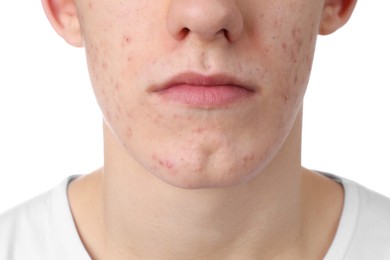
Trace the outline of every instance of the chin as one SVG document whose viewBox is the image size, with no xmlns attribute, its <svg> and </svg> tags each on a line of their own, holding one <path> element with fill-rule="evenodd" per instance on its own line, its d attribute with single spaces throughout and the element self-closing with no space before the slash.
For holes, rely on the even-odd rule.
<svg viewBox="0 0 390 260">
<path fill-rule="evenodd" d="M 185 189 L 206 189 L 229 188 L 249 182 L 261 173 L 267 166 L 273 157 L 268 145 L 263 147 L 257 145 L 249 146 L 244 144 L 241 146 L 218 146 L 208 150 L 204 149 L 191 149 L 191 151 L 183 150 L 179 152 L 175 150 L 160 152 L 155 151 L 150 157 L 146 157 L 142 164 L 143 164 L 147 171 L 159 180 L 174 187 Z M 203 148 L 209 148 L 209 146 L 200 146 Z"/>
</svg>

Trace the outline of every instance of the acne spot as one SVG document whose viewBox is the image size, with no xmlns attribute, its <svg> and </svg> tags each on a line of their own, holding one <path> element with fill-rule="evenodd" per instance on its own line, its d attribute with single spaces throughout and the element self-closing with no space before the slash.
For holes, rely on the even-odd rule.
<svg viewBox="0 0 390 260">
<path fill-rule="evenodd" d="M 91 10 L 93 10 L 93 6 L 94 8 L 92 1 L 89 1 L 88 4 L 88 8 Z"/>
<path fill-rule="evenodd" d="M 106 111 L 106 116 L 108 121 L 111 121 L 112 117 L 110 112 L 108 111 Z"/>
<path fill-rule="evenodd" d="M 250 161 L 253 161 L 255 157 L 254 154 L 250 154 L 252 155 L 248 155 L 244 156 L 243 160 L 245 164 L 246 163 Z"/>
<path fill-rule="evenodd" d="M 165 168 L 170 169 L 174 168 L 175 165 L 171 160 L 167 159 L 163 159 L 159 158 L 156 154 L 153 154 L 152 157 L 153 160 L 158 162 L 159 165 Z"/>
<path fill-rule="evenodd" d="M 159 125 L 160 123 L 160 119 L 158 117 L 154 117 L 156 118 L 153 118 L 153 122 L 155 125 Z"/>
<path fill-rule="evenodd" d="M 192 131 L 197 134 L 201 134 L 206 130 L 204 128 L 200 127 L 197 128 Z"/>
<path fill-rule="evenodd" d="M 107 95 L 105 89 L 101 89 L 103 90 L 101 92 L 103 97 L 106 98 L 107 98 Z"/>
<path fill-rule="evenodd" d="M 278 20 L 274 20 L 273 23 L 273 28 L 276 29 L 280 27 L 280 21 Z"/>
<path fill-rule="evenodd" d="M 132 118 L 132 114 L 128 111 L 126 113 L 127 118 L 130 118 L 128 119 Z"/>
<path fill-rule="evenodd" d="M 105 70 L 107 70 L 108 66 L 109 65 L 105 62 L 102 62 L 102 68 Z"/>
<path fill-rule="evenodd" d="M 164 160 L 159 160 L 159 164 L 164 167 L 168 169 L 172 169 L 174 166 L 174 165 L 171 161 L 167 160 L 163 161 Z"/>
<path fill-rule="evenodd" d="M 284 42 L 282 42 L 282 48 L 285 52 L 287 48 L 287 44 Z"/>
<path fill-rule="evenodd" d="M 296 51 L 292 50 L 291 49 L 290 55 L 290 59 L 293 63 L 297 63 L 298 61 L 297 55 Z"/>
<path fill-rule="evenodd" d="M 301 38 L 302 32 L 300 28 L 294 28 L 292 32 L 292 35 L 295 40 L 297 40 Z"/>
<path fill-rule="evenodd" d="M 126 35 L 125 34 L 122 38 L 121 46 L 123 47 L 131 43 L 132 41 L 132 37 Z"/>
<path fill-rule="evenodd" d="M 132 137 L 133 133 L 132 129 L 129 127 L 127 127 L 126 131 L 126 135 L 127 139 L 130 139 Z"/>
</svg>

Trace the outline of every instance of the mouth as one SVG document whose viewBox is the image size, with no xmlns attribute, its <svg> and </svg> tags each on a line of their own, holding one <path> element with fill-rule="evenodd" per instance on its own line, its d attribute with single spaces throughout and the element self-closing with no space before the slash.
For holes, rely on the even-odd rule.
<svg viewBox="0 0 390 260">
<path fill-rule="evenodd" d="M 156 94 L 163 102 L 183 104 L 184 105 L 194 107 L 208 108 L 219 107 L 243 101 L 254 95 L 255 88 L 248 85 L 234 77 L 223 74 L 218 74 L 205 76 L 200 74 L 192 73 L 184 73 L 176 76 L 169 80 L 165 83 L 152 88 L 152 92 Z"/>
</svg>

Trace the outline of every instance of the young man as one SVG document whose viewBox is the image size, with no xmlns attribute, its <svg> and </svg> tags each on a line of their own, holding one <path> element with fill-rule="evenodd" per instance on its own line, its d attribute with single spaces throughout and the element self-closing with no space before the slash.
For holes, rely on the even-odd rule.
<svg viewBox="0 0 390 260">
<path fill-rule="evenodd" d="M 332 175 L 313 172 L 303 168 L 300 162 L 302 103 L 310 72 L 317 34 L 331 34 L 346 23 L 357 0 L 276 0 L 272 1 L 252 0 L 169 0 L 165 1 L 73 0 L 43 0 L 45 11 L 56 31 L 70 44 L 85 48 L 93 87 L 104 117 L 105 162 L 102 168 L 86 176 L 69 178 L 57 188 L 3 215 L 0 219 L 0 259 L 325 259 L 390 259 L 390 201 L 352 182 Z"/>
</svg>

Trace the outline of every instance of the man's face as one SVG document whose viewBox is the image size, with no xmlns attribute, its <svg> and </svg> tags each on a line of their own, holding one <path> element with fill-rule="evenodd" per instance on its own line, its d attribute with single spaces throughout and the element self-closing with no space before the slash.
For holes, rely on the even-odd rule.
<svg viewBox="0 0 390 260">
<path fill-rule="evenodd" d="M 248 0 L 169 0 L 165 1 L 147 0 L 79 0 L 78 7 L 92 83 L 108 127 L 133 159 L 152 174 L 173 185 L 186 188 L 220 187 L 234 185 L 252 178 L 264 169 L 283 144 L 291 129 L 300 110 L 311 67 L 314 47 L 322 10 L 323 0 L 276 0 L 270 1 Z"/>
</svg>

